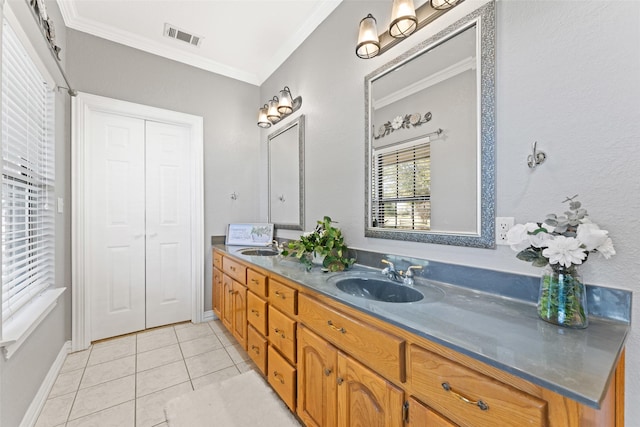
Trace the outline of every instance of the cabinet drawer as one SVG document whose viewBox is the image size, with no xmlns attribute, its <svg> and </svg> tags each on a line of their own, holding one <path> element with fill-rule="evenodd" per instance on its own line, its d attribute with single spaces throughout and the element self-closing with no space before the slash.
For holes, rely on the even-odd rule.
<svg viewBox="0 0 640 427">
<path fill-rule="evenodd" d="M 267 349 L 268 345 L 267 340 L 252 327 L 248 326 L 247 339 L 248 343 L 247 350 L 248 354 L 264 375 L 267 373 Z"/>
<path fill-rule="evenodd" d="M 247 268 L 243 265 L 225 256 L 222 260 L 222 268 L 223 272 L 243 284 L 246 284 L 246 272 Z"/>
<path fill-rule="evenodd" d="M 443 357 L 412 344 L 409 351 L 409 378 L 413 393 L 429 406 L 454 421 L 463 425 L 486 426 L 546 426 L 547 410 L 546 402 Z"/>
<path fill-rule="evenodd" d="M 292 412 L 295 412 L 296 370 L 293 366 L 288 363 L 286 359 L 279 354 L 271 345 L 268 349 L 268 381 L 278 394 L 288 406 Z"/>
<path fill-rule="evenodd" d="M 247 283 L 248 289 L 255 293 L 257 295 L 263 298 L 267 299 L 267 278 L 266 276 L 251 269 L 247 269 Z"/>
<path fill-rule="evenodd" d="M 405 382 L 405 361 L 404 357 L 405 345 L 405 340 L 397 337 L 333 309 L 302 294 L 299 297 L 299 321 L 318 333 L 327 340 L 392 381 Z"/>
<path fill-rule="evenodd" d="M 221 253 L 217 252 L 213 252 L 213 265 L 214 267 L 219 269 L 222 270 L 222 262 L 223 256 Z"/>
<path fill-rule="evenodd" d="M 250 324 L 255 327 L 258 332 L 265 336 L 267 335 L 267 303 L 263 300 L 251 292 L 247 292 L 247 319 Z"/>
<path fill-rule="evenodd" d="M 294 289 L 278 281 L 271 279 L 269 282 L 269 303 L 290 316 L 295 316 L 297 312 L 297 290 Z"/>
<path fill-rule="evenodd" d="M 285 315 L 278 310 L 271 306 L 268 308 L 269 318 L 269 329 L 268 338 L 270 343 L 274 346 L 288 359 L 294 364 L 296 360 L 296 322 Z"/>
</svg>

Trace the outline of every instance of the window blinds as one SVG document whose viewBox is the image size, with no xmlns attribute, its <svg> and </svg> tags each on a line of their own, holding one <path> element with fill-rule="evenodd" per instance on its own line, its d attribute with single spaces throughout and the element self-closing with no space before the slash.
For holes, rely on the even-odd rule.
<svg viewBox="0 0 640 427">
<path fill-rule="evenodd" d="M 372 171 L 373 175 L 372 215 L 374 227 L 410 230 L 430 230 L 430 142 L 415 143 L 394 148 L 385 148 L 374 151 L 374 159 Z"/>
<path fill-rule="evenodd" d="M 54 214 L 53 210 L 54 184 L 54 141 L 53 134 L 54 112 L 53 107 L 54 95 L 8 23 L 4 20 L 2 43 L 2 321 L 6 320 L 54 282 Z"/>
</svg>

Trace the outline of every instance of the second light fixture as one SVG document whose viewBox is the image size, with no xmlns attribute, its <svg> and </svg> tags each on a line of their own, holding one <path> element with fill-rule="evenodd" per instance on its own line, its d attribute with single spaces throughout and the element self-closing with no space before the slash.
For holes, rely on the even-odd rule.
<svg viewBox="0 0 640 427">
<path fill-rule="evenodd" d="M 302 101 L 301 95 L 293 99 L 289 87 L 285 86 L 283 90 L 280 91 L 280 97 L 275 96 L 270 100 L 263 107 L 259 109 L 258 120 L 258 126 L 262 128 L 268 128 L 273 124 L 277 123 L 285 117 L 297 110 L 301 107 Z"/>
</svg>

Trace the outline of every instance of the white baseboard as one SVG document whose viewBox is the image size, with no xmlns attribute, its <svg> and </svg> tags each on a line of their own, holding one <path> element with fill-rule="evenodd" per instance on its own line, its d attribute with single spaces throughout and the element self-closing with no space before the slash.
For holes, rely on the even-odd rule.
<svg viewBox="0 0 640 427">
<path fill-rule="evenodd" d="M 203 322 L 205 322 L 218 319 L 216 315 L 214 314 L 213 310 L 204 311 Z"/>
<path fill-rule="evenodd" d="M 39 415 L 54 384 L 68 354 L 71 348 L 71 341 L 67 341 L 63 345 L 57 357 L 51 366 L 40 387 L 23 418 L 20 424 L 20 427 L 31 427 L 35 426 Z"/>
</svg>

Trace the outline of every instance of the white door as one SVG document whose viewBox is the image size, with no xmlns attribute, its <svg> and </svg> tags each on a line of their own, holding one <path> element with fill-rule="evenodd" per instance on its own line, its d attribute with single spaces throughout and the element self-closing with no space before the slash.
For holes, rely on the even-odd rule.
<svg viewBox="0 0 640 427">
<path fill-rule="evenodd" d="M 86 204 L 88 223 L 86 239 L 88 244 L 86 270 L 87 284 L 91 289 L 91 336 L 93 340 L 110 337 L 145 328 L 145 174 L 144 161 L 145 139 L 145 122 L 141 120 L 116 115 L 94 112 L 90 117 L 91 125 L 87 130 L 89 140 L 87 155 L 89 199 Z"/>
<path fill-rule="evenodd" d="M 190 136 L 188 128 L 94 111 L 90 116 L 88 162 L 90 172 L 88 225 L 89 233 L 88 275 L 91 292 L 91 339 L 95 340 L 124 334 L 153 327 L 191 319 L 191 259 L 191 205 L 189 183 Z"/>
<path fill-rule="evenodd" d="M 184 127 L 147 121 L 146 126 L 146 260 L 146 324 L 147 328 L 191 319 L 191 232 L 191 208 L 189 178 L 190 140 L 189 130 Z"/>
</svg>

